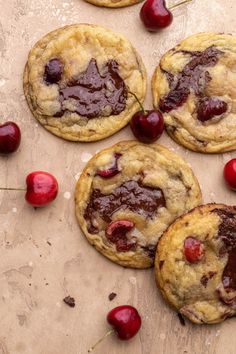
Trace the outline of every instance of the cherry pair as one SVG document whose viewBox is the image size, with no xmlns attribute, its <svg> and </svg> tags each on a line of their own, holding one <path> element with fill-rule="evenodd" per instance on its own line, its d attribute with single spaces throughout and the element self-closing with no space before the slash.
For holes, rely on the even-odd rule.
<svg viewBox="0 0 236 354">
<path fill-rule="evenodd" d="M 39 207 L 44 206 L 48 204 L 53 201 L 56 197 L 58 192 L 58 184 L 56 178 L 52 175 L 46 172 L 40 171 L 36 171 L 29 174 L 26 179 L 26 188 L 14 188 L 0 187 L 0 190 L 11 190 L 26 191 L 25 198 L 28 203 L 35 207 Z M 9 154 L 15 152 L 18 148 L 20 144 L 21 138 L 21 133 L 20 129 L 16 123 L 12 122 L 6 122 L 0 126 L 0 154 Z"/>
</svg>

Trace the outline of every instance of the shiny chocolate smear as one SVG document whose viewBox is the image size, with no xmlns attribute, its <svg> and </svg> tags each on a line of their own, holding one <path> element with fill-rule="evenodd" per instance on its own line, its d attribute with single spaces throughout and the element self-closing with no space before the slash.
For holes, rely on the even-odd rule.
<svg viewBox="0 0 236 354">
<path fill-rule="evenodd" d="M 202 52 L 196 51 L 179 51 L 184 54 L 191 55 L 192 59 L 185 66 L 182 71 L 177 75 L 175 79 L 172 78 L 169 72 L 167 78 L 170 88 L 170 92 L 160 100 L 159 107 L 162 112 L 168 112 L 181 106 L 186 102 L 188 97 L 190 93 L 191 88 L 197 96 L 204 96 L 204 90 L 206 85 L 211 79 L 209 72 L 205 70 L 207 67 L 211 67 L 215 66 L 219 59 L 219 57 L 223 55 L 223 52 L 219 50 L 216 47 L 212 46 Z"/>
<path fill-rule="evenodd" d="M 106 222 L 110 222 L 113 214 L 120 209 L 128 209 L 133 212 L 148 218 L 153 218 L 159 208 L 166 206 L 165 198 L 161 189 L 145 186 L 139 181 L 130 180 L 123 183 L 118 187 L 110 194 L 104 194 L 98 189 L 93 190 L 85 211 L 84 216 L 88 223 L 88 232 L 90 229 L 93 233 L 97 232 L 90 226 L 92 220 L 97 214 Z"/>
<path fill-rule="evenodd" d="M 236 290 L 236 211 L 229 211 L 222 209 L 214 209 L 213 211 L 217 213 L 220 217 L 222 221 L 219 226 L 218 237 L 223 241 L 224 245 L 223 249 L 220 250 L 220 255 L 223 256 L 226 254 L 228 255 L 228 260 L 223 272 L 222 277 L 222 282 L 224 287 L 227 291 Z"/>
<path fill-rule="evenodd" d="M 118 64 L 115 60 L 109 60 L 102 69 L 102 73 L 100 73 L 95 59 L 91 59 L 86 71 L 81 74 L 75 79 L 67 84 L 67 87 L 61 88 L 59 92 L 60 96 L 59 97 L 62 107 L 62 112 L 68 111 L 67 109 L 63 110 L 63 103 L 67 100 L 76 100 L 72 103 L 75 108 L 73 111 L 84 117 L 93 118 L 100 116 L 119 115 L 126 107 L 127 91 L 124 81 L 119 75 Z M 55 116 L 61 116 L 61 112 L 57 112 Z"/>
</svg>

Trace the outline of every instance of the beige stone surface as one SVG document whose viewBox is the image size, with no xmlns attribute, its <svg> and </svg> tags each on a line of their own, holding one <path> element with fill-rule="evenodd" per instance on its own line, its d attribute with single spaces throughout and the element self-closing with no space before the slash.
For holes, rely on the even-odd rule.
<svg viewBox="0 0 236 354">
<path fill-rule="evenodd" d="M 122 342 L 110 337 L 96 349 L 97 354 L 205 354 L 234 354 L 236 345 L 235 328 L 235 319 L 229 320 L 220 325 L 210 326 L 198 326 L 187 323 L 185 327 L 181 326 L 175 313 L 163 301 L 155 285 L 153 270 L 128 270 L 111 263 L 92 248 L 81 234 L 74 215 L 73 195 L 76 179 L 88 158 L 98 150 L 121 140 L 133 138 L 128 127 L 112 137 L 100 142 L 88 144 L 66 142 L 52 135 L 39 126 L 31 114 L 24 99 L 22 85 L 22 74 L 28 51 L 35 42 L 49 31 L 66 24 L 85 22 L 103 25 L 127 35 L 142 56 L 148 72 L 149 82 L 146 106 L 151 108 L 150 78 L 161 55 L 186 36 L 201 31 L 234 32 L 236 24 L 236 4 L 234 0 L 195 0 L 190 4 L 175 11 L 174 23 L 167 30 L 154 34 L 147 33 L 140 23 L 139 16 L 140 4 L 132 7 L 114 10 L 95 7 L 81 0 L 0 0 L 0 121 L 13 120 L 20 124 L 22 131 L 22 143 L 18 152 L 12 156 L 0 158 L 0 184 L 4 186 L 23 186 L 26 175 L 31 171 L 40 169 L 52 172 L 58 179 L 61 188 L 57 200 L 46 208 L 37 211 L 27 205 L 21 192 L 0 192 L 0 315 L 0 354 L 83 354 L 108 328 L 105 319 L 106 312 L 116 305 L 128 303 L 138 307 L 143 319 L 143 326 L 138 335 L 129 342 Z M 163 134 L 159 142 L 172 149 L 190 162 L 201 184 L 205 203 L 214 201 L 235 204 L 235 193 L 226 190 L 222 180 L 222 169 L 226 160 L 236 156 L 234 152 L 221 155 L 202 155 L 184 150 Z M 76 307 L 72 310 L 61 301 L 68 293 L 76 299 Z M 118 296 L 110 303 L 107 297 L 113 290 Z"/>
</svg>

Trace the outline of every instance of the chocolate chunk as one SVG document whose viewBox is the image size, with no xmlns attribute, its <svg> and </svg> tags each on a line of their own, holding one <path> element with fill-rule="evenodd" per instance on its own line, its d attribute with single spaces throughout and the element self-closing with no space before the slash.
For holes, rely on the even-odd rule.
<svg viewBox="0 0 236 354">
<path fill-rule="evenodd" d="M 193 58 L 185 66 L 182 71 L 177 76 L 175 80 L 173 78 L 169 79 L 170 91 L 167 95 L 161 98 L 159 105 L 160 110 L 164 112 L 168 112 L 181 106 L 186 102 L 191 90 L 198 96 L 204 97 L 204 90 L 206 85 L 211 79 L 209 72 L 205 72 L 205 67 L 211 67 L 215 66 L 220 56 L 224 53 L 213 46 L 212 46 L 201 52 L 195 51 L 179 51 L 184 54 L 189 55 Z"/>
<path fill-rule="evenodd" d="M 236 209 L 231 208 L 230 211 L 222 209 L 217 209 L 217 208 L 212 211 L 216 213 L 220 216 L 221 220 L 218 231 L 218 236 L 224 244 L 223 250 L 220 250 L 221 256 L 228 255 L 228 260 L 223 272 L 222 277 L 222 282 L 224 287 L 227 292 L 234 290 L 236 290 Z"/>
<path fill-rule="evenodd" d="M 211 271 L 209 272 L 208 273 L 208 274 L 202 276 L 200 280 L 201 284 L 205 287 L 207 286 L 208 282 L 211 278 L 213 278 L 216 273 L 216 272 Z"/>
<path fill-rule="evenodd" d="M 67 111 L 68 109 L 63 108 L 65 101 L 70 100 L 74 101 L 74 107 L 73 112 L 77 113 L 81 116 L 87 117 L 89 119 L 101 116 L 119 115 L 126 107 L 127 91 L 124 81 L 119 75 L 118 64 L 115 60 L 109 60 L 104 66 L 101 73 L 100 73 L 95 59 L 91 59 L 85 72 L 81 73 L 78 77 L 67 83 L 67 87 L 62 87 L 59 92 L 60 96 L 59 99 L 62 106 L 62 111 Z M 55 116 L 60 117 L 60 111 Z"/>
<path fill-rule="evenodd" d="M 156 251 L 156 247 L 158 246 L 154 245 L 148 245 L 146 246 L 142 246 L 142 249 L 147 253 L 150 258 L 154 259 L 155 257 Z"/>
<path fill-rule="evenodd" d="M 44 79 L 47 84 L 51 84 L 58 83 L 61 79 L 63 71 L 63 66 L 60 60 L 56 58 L 52 59 L 46 64 L 45 69 L 44 75 Z"/>
<path fill-rule="evenodd" d="M 161 189 L 145 186 L 139 181 L 130 180 L 122 183 L 120 186 L 115 188 L 111 194 L 104 194 L 98 189 L 93 190 L 84 213 L 84 217 L 88 223 L 88 231 L 92 223 L 91 221 L 97 213 L 103 220 L 109 223 L 113 214 L 120 209 L 128 209 L 133 212 L 141 215 L 146 218 L 153 218 L 157 212 L 158 208 L 166 206 L 164 194 Z"/>
<path fill-rule="evenodd" d="M 111 293 L 110 293 L 108 297 L 111 302 L 117 295 L 117 294 L 113 292 Z"/>
<path fill-rule="evenodd" d="M 73 297 L 69 296 L 66 297 L 62 300 L 70 307 L 75 307 L 75 299 Z"/>
</svg>

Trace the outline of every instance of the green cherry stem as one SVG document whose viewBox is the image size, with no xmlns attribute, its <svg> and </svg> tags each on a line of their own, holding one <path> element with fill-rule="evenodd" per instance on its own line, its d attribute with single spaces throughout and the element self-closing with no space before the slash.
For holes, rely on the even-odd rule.
<svg viewBox="0 0 236 354">
<path fill-rule="evenodd" d="M 135 93 L 132 92 L 128 90 L 128 93 L 134 96 L 136 100 L 140 106 L 141 109 L 144 114 L 146 113 L 146 112 L 141 102 Z"/>
<path fill-rule="evenodd" d="M 192 1 L 193 0 L 184 0 L 180 2 L 172 5 L 167 8 L 170 10 L 171 10 L 178 7 L 179 6 L 183 5 Z"/>
<path fill-rule="evenodd" d="M 106 333 L 105 334 L 105 335 L 96 342 L 88 351 L 88 353 L 91 353 L 97 346 L 99 344 L 107 337 L 112 334 L 116 332 L 114 331 L 116 330 L 112 329 Z"/>
<path fill-rule="evenodd" d="M 26 189 L 24 188 L 12 188 L 4 187 L 0 187 L 0 190 L 6 191 L 10 190 L 11 191 L 26 191 Z"/>
</svg>

